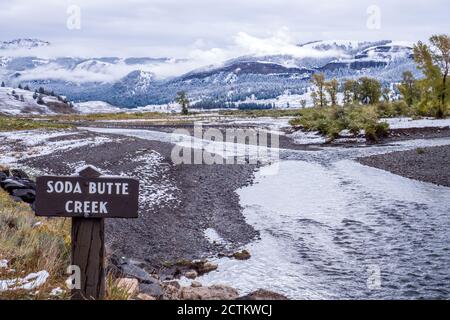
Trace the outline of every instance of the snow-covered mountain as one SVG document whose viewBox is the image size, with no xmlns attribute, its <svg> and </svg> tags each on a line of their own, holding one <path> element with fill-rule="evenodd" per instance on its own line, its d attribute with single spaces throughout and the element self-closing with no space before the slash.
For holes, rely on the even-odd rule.
<svg viewBox="0 0 450 320">
<path fill-rule="evenodd" d="M 0 87 L 0 114 L 12 115 L 27 114 L 46 114 L 69 113 L 77 112 L 67 103 L 59 100 L 57 96 L 53 96 L 45 94 L 40 95 L 34 93 L 33 91 L 8 87 Z M 39 101 L 39 95 L 42 99 Z"/>
<path fill-rule="evenodd" d="M 0 50 L 0 79 L 12 86 L 28 84 L 33 89 L 41 86 L 65 95 L 76 102 L 91 101 L 104 101 L 110 104 L 130 108 L 149 105 L 163 105 L 173 102 L 178 91 L 186 90 L 192 100 L 221 103 L 247 101 L 248 99 L 269 101 L 281 96 L 303 96 L 310 85 L 310 78 L 313 73 L 324 72 L 328 78 L 347 79 L 367 75 L 378 79 L 386 86 L 399 81 L 403 71 L 409 70 L 420 76 L 414 65 L 412 57 L 412 44 L 387 40 L 374 42 L 341 41 L 317 41 L 298 45 L 305 53 L 302 57 L 290 55 L 244 56 L 234 58 L 220 65 L 206 67 L 175 76 L 163 78 L 156 76 L 154 70 L 180 62 L 169 58 L 135 57 L 124 58 L 112 57 L 83 58 L 69 57 L 46 59 L 35 57 L 26 57 L 2 56 Z M 16 40 L 8 43 L 27 44 L 25 40 Z M 34 41 L 29 44 L 44 45 L 45 41 Z"/>
<path fill-rule="evenodd" d="M 50 44 L 49 42 L 37 39 L 17 39 L 10 41 L 6 41 L 0 42 L 0 50 L 7 50 L 26 49 L 30 49 L 45 46 L 49 46 Z"/>
</svg>

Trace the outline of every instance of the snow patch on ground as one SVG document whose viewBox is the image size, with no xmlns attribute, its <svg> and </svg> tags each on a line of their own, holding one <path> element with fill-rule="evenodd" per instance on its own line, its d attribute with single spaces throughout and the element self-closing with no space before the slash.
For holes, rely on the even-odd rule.
<svg viewBox="0 0 450 320">
<path fill-rule="evenodd" d="M 212 244 L 220 244 L 225 245 L 229 243 L 221 237 L 214 228 L 208 228 L 204 230 L 204 231 L 205 238 Z"/>
<path fill-rule="evenodd" d="M 433 119 L 429 118 L 414 120 L 411 118 L 388 118 L 380 120 L 383 122 L 388 123 L 391 129 L 398 129 L 421 128 L 432 127 L 441 128 L 445 128 L 450 127 L 450 119 Z"/>
<path fill-rule="evenodd" d="M 22 278 L 17 278 L 4 280 L 0 280 L 0 292 L 18 290 L 32 290 L 39 287 L 44 284 L 47 280 L 49 276 L 49 272 L 45 271 L 40 271 L 36 273 L 32 273 Z"/>
<path fill-rule="evenodd" d="M 19 161 L 31 158 L 50 154 L 54 152 L 73 149 L 89 145 L 95 146 L 112 141 L 110 138 L 104 137 L 78 138 L 75 131 L 56 131 L 34 130 L 28 131 L 0 132 L 0 163 L 8 165 L 15 165 Z M 73 135 L 73 138 L 56 141 L 53 139 L 67 137 Z"/>
<path fill-rule="evenodd" d="M 62 295 L 65 291 L 59 287 L 52 289 L 51 293 L 49 294 L 52 296 L 58 296 Z"/>
<path fill-rule="evenodd" d="M 89 102 L 84 102 L 76 103 L 74 106 L 74 110 L 77 112 L 85 114 L 98 113 L 111 113 L 122 112 L 125 110 L 118 107 L 113 106 L 105 102 L 101 101 L 87 101 Z"/>
<path fill-rule="evenodd" d="M 121 173 L 122 176 L 132 176 L 138 179 L 140 183 L 139 201 L 142 210 L 144 206 L 171 207 L 179 201 L 177 195 L 179 191 L 174 182 L 168 177 L 167 173 L 169 170 L 169 166 L 162 163 L 164 159 L 158 152 L 151 150 L 153 151 L 147 151 L 136 157 L 123 159 L 125 163 L 130 161 L 140 163 L 140 164 L 132 170 L 134 171 Z"/>
<path fill-rule="evenodd" d="M 300 145 L 317 144 L 323 144 L 327 142 L 327 140 L 324 136 L 317 132 L 307 132 L 300 130 L 288 135 L 288 137 L 292 138 L 294 142 L 295 143 Z"/>
<path fill-rule="evenodd" d="M 8 266 L 8 260 L 4 259 L 3 259 L 1 260 L 0 261 L 0 268 L 7 268 Z"/>
</svg>

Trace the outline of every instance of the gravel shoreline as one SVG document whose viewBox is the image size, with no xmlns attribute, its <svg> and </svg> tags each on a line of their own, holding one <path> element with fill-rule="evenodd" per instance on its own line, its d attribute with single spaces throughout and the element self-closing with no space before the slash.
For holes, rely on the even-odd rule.
<svg viewBox="0 0 450 320">
<path fill-rule="evenodd" d="M 395 152 L 387 154 L 379 155 L 357 159 L 361 164 L 377 168 L 405 177 L 416 180 L 433 183 L 443 186 L 450 187 L 450 146 L 439 146 L 399 152 Z"/>
<path fill-rule="evenodd" d="M 258 234 L 244 219 L 236 190 L 252 183 L 256 166 L 248 164 L 236 165 L 173 165 L 170 156 L 174 144 L 115 135 L 100 134 L 78 130 L 74 134 L 77 138 L 108 137 L 113 141 L 97 145 L 86 146 L 60 151 L 22 161 L 22 165 L 58 175 L 73 175 L 74 167 L 82 161 L 95 166 L 113 175 L 124 174 L 138 178 L 141 182 L 141 194 L 145 192 L 148 199 L 141 202 L 139 219 L 108 219 L 106 223 L 106 235 L 109 254 L 125 257 L 143 262 L 147 265 L 147 269 L 156 271 L 169 262 L 173 263 L 183 259 L 201 259 L 236 250 L 252 241 Z M 216 242 L 208 240 L 204 233 L 207 229 L 215 231 L 222 239 Z M 169 189 L 169 197 L 163 195 L 158 203 L 151 196 L 161 191 L 160 187 Z M 145 160 L 154 156 L 158 158 L 158 163 L 153 165 Z"/>
</svg>

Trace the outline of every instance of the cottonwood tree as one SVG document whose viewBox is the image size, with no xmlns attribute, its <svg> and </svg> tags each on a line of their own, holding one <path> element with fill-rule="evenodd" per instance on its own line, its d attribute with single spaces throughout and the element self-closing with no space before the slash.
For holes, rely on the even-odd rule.
<svg viewBox="0 0 450 320">
<path fill-rule="evenodd" d="M 414 47 L 414 58 L 417 64 L 418 68 L 422 71 L 425 76 L 425 80 L 420 83 L 424 91 L 431 90 L 432 92 L 432 99 L 437 101 L 438 108 L 437 109 L 436 116 L 440 118 L 444 117 L 446 112 L 448 96 L 450 95 L 450 85 L 448 81 L 448 77 L 450 72 L 450 37 L 447 35 L 435 35 L 430 38 L 430 46 L 419 41 Z"/>
<path fill-rule="evenodd" d="M 383 100 L 383 101 L 388 102 L 390 102 L 391 98 L 390 94 L 391 92 L 389 88 L 383 88 L 382 92 Z"/>
<path fill-rule="evenodd" d="M 328 102 L 327 101 L 325 93 L 325 86 L 326 84 L 325 79 L 325 75 L 322 73 L 314 73 L 312 77 L 311 81 L 315 88 L 311 96 L 312 96 L 314 103 L 315 106 L 324 107 L 326 107 Z"/>
<path fill-rule="evenodd" d="M 358 101 L 358 82 L 354 80 L 345 80 L 343 87 L 344 101 L 344 105 L 349 105 Z"/>
<path fill-rule="evenodd" d="M 330 80 L 332 81 L 326 82 L 325 87 L 325 89 L 328 94 L 330 98 L 330 101 L 332 106 L 336 106 L 337 104 L 337 95 L 339 88 L 339 82 L 335 79 Z"/>
<path fill-rule="evenodd" d="M 1 87 L 5 87 L 5 83 L 2 81 L 1 83 Z"/>
<path fill-rule="evenodd" d="M 359 87 L 359 99 L 361 103 L 366 104 L 374 104 L 378 103 L 382 94 L 381 90 L 381 86 L 380 82 L 375 79 L 367 77 L 363 77 L 358 80 Z"/>
<path fill-rule="evenodd" d="M 189 111 L 188 112 L 189 104 L 189 100 L 185 91 L 181 91 L 177 93 L 177 96 L 175 100 L 177 103 L 181 105 L 182 109 L 181 113 L 184 115 L 187 115 Z"/>
<path fill-rule="evenodd" d="M 401 83 L 397 87 L 400 92 L 401 95 L 408 106 L 410 108 L 412 107 L 414 103 L 418 101 L 420 97 L 420 92 L 416 82 L 416 80 L 412 72 L 410 71 L 405 71 L 402 76 L 402 80 Z"/>
</svg>

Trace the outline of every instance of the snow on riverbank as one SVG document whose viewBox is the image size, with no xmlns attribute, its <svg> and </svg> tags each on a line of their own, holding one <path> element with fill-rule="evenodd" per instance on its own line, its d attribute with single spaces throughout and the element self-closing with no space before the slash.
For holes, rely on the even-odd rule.
<svg viewBox="0 0 450 320">
<path fill-rule="evenodd" d="M 292 138 L 294 142 L 295 143 L 300 145 L 315 144 L 323 144 L 327 142 L 327 141 L 326 137 L 317 132 L 307 132 L 302 130 L 298 130 L 298 131 L 288 135 L 288 137 Z"/>
<path fill-rule="evenodd" d="M 89 145 L 96 146 L 113 140 L 106 137 L 98 137 L 100 136 L 86 138 L 77 136 L 78 131 L 57 131 L 35 130 L 25 131 L 0 132 L 0 163 L 6 165 L 16 165 L 19 161 L 31 158 L 50 154 L 57 151 L 68 150 Z"/>
<path fill-rule="evenodd" d="M 435 119 L 429 118 L 413 120 L 412 118 L 384 118 L 386 119 L 381 119 L 381 123 L 382 122 L 388 123 L 391 129 L 398 129 L 421 128 L 434 127 L 439 128 L 446 128 L 450 127 L 450 119 Z"/>
</svg>

